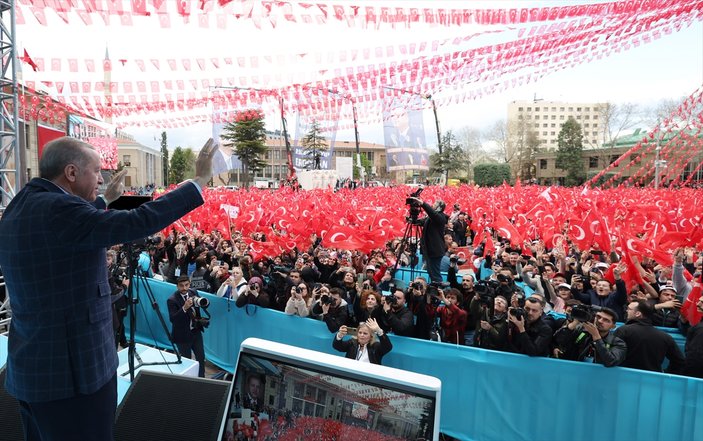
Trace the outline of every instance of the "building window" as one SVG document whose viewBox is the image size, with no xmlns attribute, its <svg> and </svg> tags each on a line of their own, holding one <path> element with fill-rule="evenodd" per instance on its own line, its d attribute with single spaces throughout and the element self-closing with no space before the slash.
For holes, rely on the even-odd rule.
<svg viewBox="0 0 703 441">
<path fill-rule="evenodd" d="M 542 134 L 543 136 L 547 136 L 548 131 L 547 133 L 547 131 L 543 131 Z"/>
<path fill-rule="evenodd" d="M 560 107 L 560 111 L 563 112 L 565 111 L 565 107 Z"/>
<path fill-rule="evenodd" d="M 577 107 L 577 112 L 581 112 L 582 107 L 581 109 L 581 107 Z"/>
<path fill-rule="evenodd" d="M 560 120 L 564 120 L 565 116 L 564 118 L 564 115 L 560 115 L 559 118 Z"/>
<path fill-rule="evenodd" d="M 551 119 L 554 120 L 556 119 L 556 115 L 551 115 Z"/>
<path fill-rule="evenodd" d="M 596 157 L 589 157 L 589 168 L 593 169 L 594 168 L 598 168 L 598 158 Z"/>
<path fill-rule="evenodd" d="M 534 126 L 535 128 L 539 128 L 540 127 L 538 123 L 537 122 Z"/>
<path fill-rule="evenodd" d="M 535 107 L 535 111 L 538 111 L 536 112 L 540 111 L 540 108 L 539 107 Z"/>
<path fill-rule="evenodd" d="M 585 114 L 584 119 L 589 120 L 590 119 L 590 115 L 586 115 Z"/>
<path fill-rule="evenodd" d="M 544 170 L 547 169 L 547 160 L 545 159 L 540 159 L 539 164 L 540 165 L 540 169 Z"/>
<path fill-rule="evenodd" d="M 551 131 L 550 134 L 551 136 L 555 136 L 555 131 Z"/>
<path fill-rule="evenodd" d="M 619 155 L 612 155 L 610 159 L 610 164 L 613 164 L 619 157 Z"/>
<path fill-rule="evenodd" d="M 595 122 L 593 125 L 593 128 L 597 128 L 598 126 L 597 122 L 596 124 Z"/>
<path fill-rule="evenodd" d="M 568 110 L 569 112 L 573 112 L 573 107 L 569 107 Z"/>
<path fill-rule="evenodd" d="M 527 111 L 529 112 L 533 109 L 531 107 L 527 107 Z"/>
<path fill-rule="evenodd" d="M 581 119 L 581 115 L 576 115 L 576 119 L 579 120 Z"/>
<path fill-rule="evenodd" d="M 555 128 L 556 126 L 555 122 L 554 124 L 553 122 L 551 125 L 551 128 Z"/>
<path fill-rule="evenodd" d="M 547 128 L 548 126 L 547 122 L 546 124 L 545 122 L 543 125 L 544 128 Z"/>
<path fill-rule="evenodd" d="M 540 116 L 539 115 L 535 115 L 535 120 L 539 120 L 540 118 Z"/>
<path fill-rule="evenodd" d="M 552 112 L 556 112 L 556 107 L 552 107 L 551 110 Z"/>
<path fill-rule="evenodd" d="M 595 120 L 599 119 L 598 115 L 593 115 L 593 119 Z"/>
<path fill-rule="evenodd" d="M 596 106 L 593 110 L 595 111 L 593 112 L 599 112 L 600 110 L 600 108 Z"/>
<path fill-rule="evenodd" d="M 590 107 L 585 107 L 585 111 L 588 112 L 590 112 Z"/>
<path fill-rule="evenodd" d="M 584 123 L 584 127 L 589 127 L 589 123 Z"/>
<path fill-rule="evenodd" d="M 518 114 L 518 119 L 521 120 L 523 120 L 523 116 L 521 113 L 519 116 Z"/>
<path fill-rule="evenodd" d="M 519 107 L 518 110 L 520 112 L 524 111 L 523 110 L 523 107 Z"/>
<path fill-rule="evenodd" d="M 123 155 L 123 165 L 127 167 L 131 166 L 131 155 Z"/>
</svg>

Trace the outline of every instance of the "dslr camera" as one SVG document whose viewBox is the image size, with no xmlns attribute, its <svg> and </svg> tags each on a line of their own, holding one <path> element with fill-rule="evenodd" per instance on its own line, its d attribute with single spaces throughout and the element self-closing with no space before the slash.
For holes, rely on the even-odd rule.
<svg viewBox="0 0 703 441">
<path fill-rule="evenodd" d="M 398 300 L 396 296 L 395 295 L 391 293 L 390 295 L 383 296 L 383 298 L 387 304 L 392 306 L 397 304 Z"/>
<path fill-rule="evenodd" d="M 513 316 L 517 319 L 524 319 L 526 316 L 526 312 L 524 308 L 522 307 L 512 307 L 508 309 L 509 314 Z"/>
<path fill-rule="evenodd" d="M 570 317 L 574 320 L 577 320 L 582 323 L 589 322 L 593 322 L 594 317 L 597 312 L 602 311 L 602 307 L 595 305 L 589 305 L 581 304 L 579 305 L 574 305 L 572 308 Z"/>
<path fill-rule="evenodd" d="M 320 301 L 319 301 L 321 305 L 328 305 L 332 303 L 332 301 L 331 297 L 327 294 L 323 294 L 320 298 Z M 298 292 L 298 288 L 296 286 L 296 292 Z"/>
<path fill-rule="evenodd" d="M 193 305 L 197 307 L 203 308 L 207 308 L 208 307 L 210 303 L 208 299 L 203 297 L 195 296 L 190 297 L 193 301 Z"/>
</svg>

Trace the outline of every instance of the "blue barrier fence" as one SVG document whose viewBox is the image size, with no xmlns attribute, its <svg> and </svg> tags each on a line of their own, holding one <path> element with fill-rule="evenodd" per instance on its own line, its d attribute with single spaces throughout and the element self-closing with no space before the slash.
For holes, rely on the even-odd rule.
<svg viewBox="0 0 703 441">
<path fill-rule="evenodd" d="M 441 431 L 462 440 L 703 440 L 703 381 L 685 377 L 543 358 L 537 358 L 393 336 L 393 350 L 384 360 L 384 365 L 435 376 L 442 381 Z M 277 311 L 258 307 L 238 308 L 231 302 L 205 294 L 210 300 L 211 325 L 204 334 L 206 355 L 209 360 L 227 370 L 233 370 L 240 343 L 248 337 L 256 337 L 342 356 L 331 347 L 333 337 L 322 322 L 283 314 Z M 170 348 L 166 335 L 144 293 L 144 287 L 135 284 L 141 301 L 137 309 L 137 340 L 142 343 Z M 149 279 L 149 285 L 169 327 L 166 299 L 176 290 L 174 285 Z"/>
</svg>

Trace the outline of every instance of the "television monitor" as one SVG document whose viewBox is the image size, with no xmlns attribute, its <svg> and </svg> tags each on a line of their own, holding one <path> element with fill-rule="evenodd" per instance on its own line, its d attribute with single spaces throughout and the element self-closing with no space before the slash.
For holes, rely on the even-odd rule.
<svg viewBox="0 0 703 441">
<path fill-rule="evenodd" d="M 362 439 L 366 441 L 437 440 L 439 432 L 441 382 L 437 378 L 389 367 L 360 362 L 342 357 L 249 337 L 241 344 L 227 410 L 220 429 L 220 440 L 255 439 L 279 440 L 290 439 L 335 439 L 339 441 Z"/>
</svg>

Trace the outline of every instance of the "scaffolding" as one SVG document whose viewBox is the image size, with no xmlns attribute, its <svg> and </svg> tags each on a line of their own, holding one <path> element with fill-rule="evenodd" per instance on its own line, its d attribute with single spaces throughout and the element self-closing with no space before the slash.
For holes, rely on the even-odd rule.
<svg viewBox="0 0 703 441">
<path fill-rule="evenodd" d="M 0 82 L 0 216 L 12 198 L 19 191 L 21 184 L 21 166 L 19 154 L 18 124 L 17 71 L 15 8 L 15 0 L 0 0 L 0 67 L 1 71 Z"/>
</svg>

